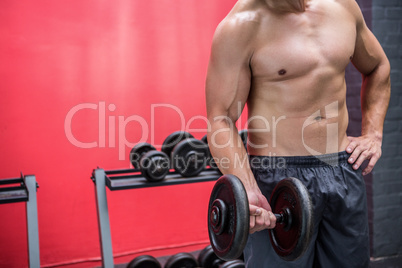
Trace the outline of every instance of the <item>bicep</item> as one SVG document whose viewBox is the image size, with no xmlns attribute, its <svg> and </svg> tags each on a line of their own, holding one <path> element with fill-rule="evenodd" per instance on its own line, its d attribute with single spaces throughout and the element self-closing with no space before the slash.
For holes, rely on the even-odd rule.
<svg viewBox="0 0 402 268">
<path fill-rule="evenodd" d="M 250 87 L 250 74 L 245 68 L 229 66 L 228 65 L 226 70 L 225 67 L 211 66 L 209 69 L 206 84 L 206 90 L 207 110 L 208 116 L 228 116 L 232 121 L 236 121 L 240 115 L 244 107 L 247 100 Z"/>
<path fill-rule="evenodd" d="M 207 114 L 210 119 L 220 116 L 226 116 L 233 121 L 237 120 L 247 100 L 250 88 L 251 74 L 249 63 L 249 57 L 246 49 L 234 41 L 221 40 L 218 38 L 213 43 L 206 82 L 206 90 Z"/>
<path fill-rule="evenodd" d="M 362 15 L 360 9 L 357 12 L 356 39 L 355 49 L 353 57 L 352 62 L 357 69 L 364 75 L 368 75 L 374 71 L 378 66 L 388 61 L 387 60 L 386 56 L 380 44 L 374 35 L 370 30 L 365 23 Z"/>
</svg>

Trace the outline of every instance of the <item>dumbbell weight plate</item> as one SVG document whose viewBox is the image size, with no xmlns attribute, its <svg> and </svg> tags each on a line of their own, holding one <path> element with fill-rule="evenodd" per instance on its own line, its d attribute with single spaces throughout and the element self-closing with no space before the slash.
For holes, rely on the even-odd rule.
<svg viewBox="0 0 402 268">
<path fill-rule="evenodd" d="M 148 255 L 141 255 L 143 256 L 139 256 L 132 260 L 127 266 L 127 268 L 161 268 L 161 266 L 157 259 L 152 256 Z"/>
<path fill-rule="evenodd" d="M 198 267 L 198 265 L 197 261 L 194 256 L 189 253 L 182 252 L 184 253 L 179 253 L 170 257 L 166 263 L 165 266 L 165 268 L 193 268 Z"/>
<path fill-rule="evenodd" d="M 205 169 L 208 158 L 208 145 L 201 141 L 194 138 L 189 138 L 182 141 L 176 145 L 172 152 L 172 157 L 171 159 L 174 169 L 178 172 L 184 177 L 196 176 L 203 170 Z"/>
<path fill-rule="evenodd" d="M 209 245 L 203 249 L 200 253 L 198 257 L 198 262 L 201 267 L 206 268 L 219 268 L 219 265 L 223 263 L 223 261 L 215 254 L 211 245 Z"/>
<path fill-rule="evenodd" d="M 146 153 L 150 151 L 156 150 L 155 147 L 148 143 L 137 143 L 132 149 L 130 153 L 130 161 L 134 168 L 139 169 L 139 165 L 141 157 Z"/>
<path fill-rule="evenodd" d="M 169 156 L 167 157 L 171 157 L 171 153 L 174 147 L 180 142 L 185 139 L 190 138 L 195 138 L 190 133 L 183 131 L 176 131 L 169 135 L 164 141 L 162 145 L 161 151 L 165 153 Z"/>
<path fill-rule="evenodd" d="M 248 198 L 244 187 L 240 179 L 233 175 L 223 175 L 216 183 L 212 191 L 209 202 L 208 213 L 208 232 L 212 247 L 216 255 L 222 259 L 228 261 L 236 259 L 241 255 L 246 244 L 249 233 L 249 207 Z"/>
<path fill-rule="evenodd" d="M 279 256 L 284 259 L 290 261 L 297 259 L 306 251 L 310 243 L 313 231 L 313 219 L 312 202 L 309 194 L 306 188 L 301 181 L 295 178 L 286 178 L 277 184 L 273 191 L 269 202 L 274 213 L 278 214 L 285 208 L 289 209 L 292 217 L 292 223 L 290 227 L 283 224 L 279 224 L 277 223 L 275 228 L 269 231 L 271 242 L 274 249 Z"/>
<path fill-rule="evenodd" d="M 141 157 L 140 166 L 141 172 L 144 177 L 150 182 L 157 182 L 163 180 L 169 172 L 170 165 L 170 161 L 168 156 L 164 153 L 159 151 L 153 150 L 155 151 L 150 151 L 146 153 Z"/>
<path fill-rule="evenodd" d="M 209 203 L 208 214 L 208 228 L 210 241 L 215 253 L 222 259 L 227 260 L 232 260 L 238 258 L 244 249 L 249 231 L 249 207 L 247 198 L 247 194 L 239 178 L 233 175 L 223 175 L 216 183 L 212 191 Z M 275 228 L 270 230 L 270 237 L 272 245 L 279 256 L 286 260 L 294 260 L 301 256 L 308 247 L 311 240 L 313 228 L 313 214 L 312 203 L 308 192 L 305 186 L 298 180 L 294 178 L 286 178 L 278 183 L 271 196 L 270 203 L 272 209 L 275 214 L 280 214 L 285 211 L 290 213 L 292 221 L 285 221 L 285 224 L 278 222 Z"/>
</svg>

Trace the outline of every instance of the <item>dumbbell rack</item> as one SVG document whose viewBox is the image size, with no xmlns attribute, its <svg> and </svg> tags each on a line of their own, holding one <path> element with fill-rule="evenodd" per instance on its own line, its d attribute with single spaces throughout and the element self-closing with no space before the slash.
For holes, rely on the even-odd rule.
<svg viewBox="0 0 402 268">
<path fill-rule="evenodd" d="M 188 177 L 184 178 L 178 173 L 171 170 L 164 180 L 160 182 L 149 182 L 143 177 L 138 169 L 105 170 L 98 167 L 98 168 L 93 171 L 91 178 L 95 184 L 95 188 L 99 233 L 101 246 L 102 266 L 106 268 L 114 268 L 111 234 L 106 192 L 106 187 L 108 187 L 110 191 L 120 190 L 167 186 L 203 182 L 214 181 L 221 177 L 219 171 L 207 168 L 198 175 L 194 177 Z"/>
<path fill-rule="evenodd" d="M 38 186 L 34 175 L 29 175 L 23 176 L 22 173 L 20 178 L 0 179 L 0 204 L 3 204 L 19 202 L 26 202 L 27 233 L 28 243 L 28 249 L 29 267 L 40 267 L 39 240 L 38 225 L 37 202 L 37 198 L 36 194 Z"/>
</svg>

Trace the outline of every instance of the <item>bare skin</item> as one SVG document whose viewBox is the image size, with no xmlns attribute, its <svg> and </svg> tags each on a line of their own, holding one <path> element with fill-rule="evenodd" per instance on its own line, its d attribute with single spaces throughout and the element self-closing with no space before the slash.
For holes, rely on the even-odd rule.
<svg viewBox="0 0 402 268">
<path fill-rule="evenodd" d="M 351 154 L 349 161 L 356 171 L 365 160 L 369 160 L 368 166 L 363 170 L 363 174 L 370 173 L 381 154 L 382 133 L 384 120 L 390 96 L 390 66 L 388 60 L 379 43 L 367 27 L 358 6 L 354 0 L 239 0 L 231 11 L 218 27 L 214 36 L 206 84 L 207 113 L 211 127 L 208 136 L 211 152 L 223 174 L 234 174 L 241 179 L 246 189 L 250 205 L 250 233 L 275 227 L 276 220 L 266 199 L 261 192 L 248 165 L 246 150 L 242 147 L 235 123 L 239 117 L 246 103 L 248 107 L 248 150 L 250 155 L 291 156 L 315 155 L 333 153 L 345 150 Z M 358 137 L 347 137 L 346 132 L 348 124 L 348 114 L 346 103 L 345 69 L 350 60 L 362 75 L 363 79 L 361 95 L 362 99 L 362 135 Z"/>
</svg>

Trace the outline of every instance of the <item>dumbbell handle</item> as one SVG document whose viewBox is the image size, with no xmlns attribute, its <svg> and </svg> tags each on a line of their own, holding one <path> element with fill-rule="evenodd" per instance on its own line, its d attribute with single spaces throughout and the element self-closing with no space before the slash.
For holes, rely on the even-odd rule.
<svg viewBox="0 0 402 268">
<path fill-rule="evenodd" d="M 274 213 L 275 218 L 276 216 L 277 223 L 285 225 L 284 226 L 284 230 L 287 231 L 291 227 L 292 223 L 292 216 L 291 212 L 289 208 L 285 208 L 281 210 L 280 213 Z"/>
<path fill-rule="evenodd" d="M 274 215 L 276 218 L 276 222 L 278 223 L 282 223 L 284 220 L 284 216 L 285 215 L 281 214 L 274 213 Z"/>
</svg>

